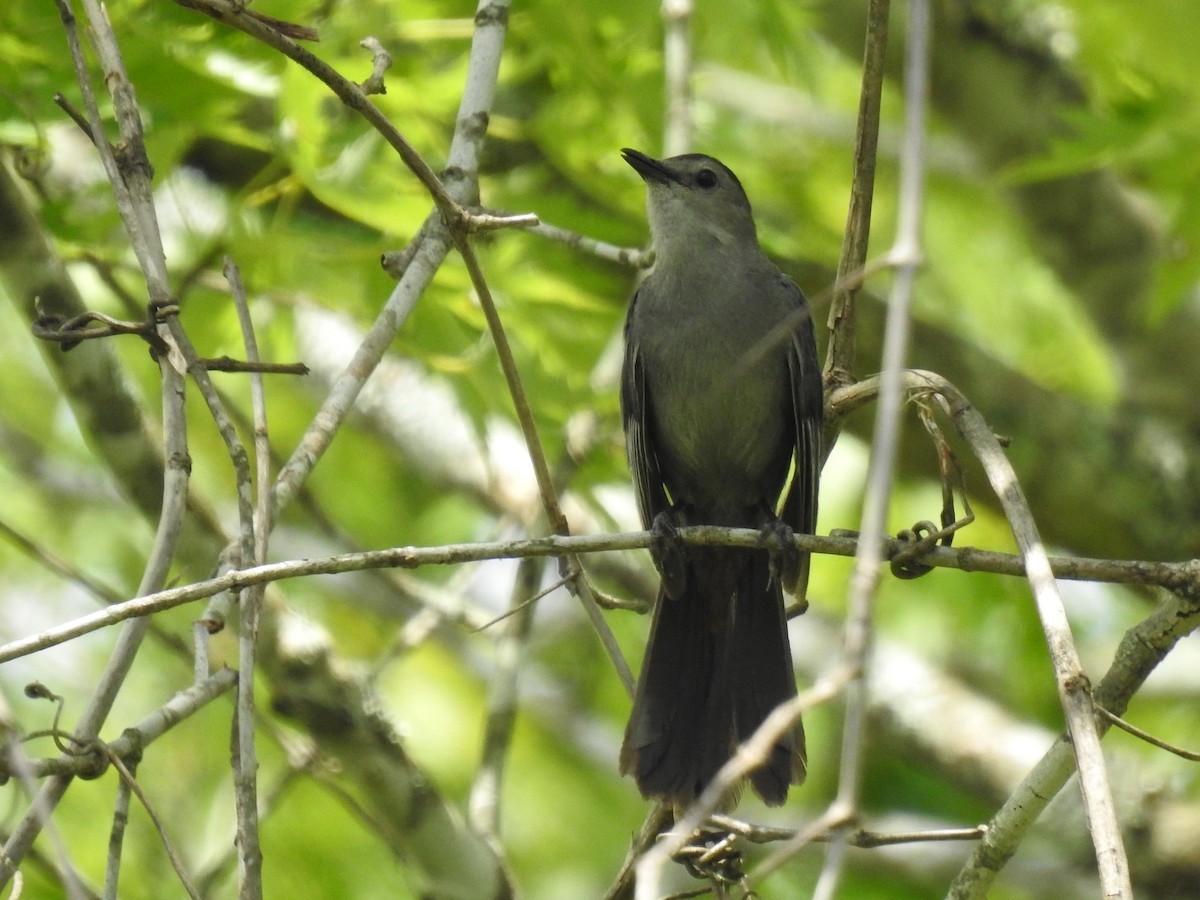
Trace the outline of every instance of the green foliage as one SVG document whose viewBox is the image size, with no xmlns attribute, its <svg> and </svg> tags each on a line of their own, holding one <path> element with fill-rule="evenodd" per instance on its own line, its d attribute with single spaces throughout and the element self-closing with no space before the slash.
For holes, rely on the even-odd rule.
<svg viewBox="0 0 1200 900">
<path fill-rule="evenodd" d="M 205 356 L 243 356 L 240 331 L 219 270 L 226 253 L 241 267 L 266 360 L 297 358 L 296 310 L 321 307 L 367 330 L 395 284 L 379 265 L 380 254 L 406 246 L 433 210 L 430 198 L 386 142 L 306 72 L 250 38 L 169 2 L 110 4 L 144 116 L 185 328 Z M 1137 191 L 1164 229 L 1147 321 L 1176 311 L 1200 276 L 1199 100 L 1193 66 L 1200 7 L 1182 0 L 1150 7 L 1075 1 L 1071 28 L 1088 100 L 1063 113 L 1062 134 L 1042 153 L 987 172 L 953 123 L 935 118 L 917 318 L 970 357 L 1103 412 L 1123 402 L 1121 361 L 1086 300 L 1046 257 L 1010 189 L 1101 169 Z M 513 8 L 481 172 L 481 202 L 631 248 L 645 242 L 642 186 L 617 155 L 623 145 L 657 152 L 662 131 L 661 23 L 657 3 L 533 0 Z M 767 247 L 824 302 L 844 229 L 860 62 L 824 33 L 815 5 L 776 0 L 753 4 L 700 4 L 695 24 L 697 147 L 722 157 L 744 178 Z M 501 841 L 527 897 L 597 897 L 617 869 L 646 808 L 615 765 L 627 699 L 576 606 L 559 591 L 540 602 L 527 661 L 530 684 L 556 688 L 556 705 L 523 697 L 503 791 Z M 552 465 L 571 470 L 570 491 L 606 526 L 617 514 L 599 498 L 626 478 L 611 355 L 637 273 L 521 230 L 502 230 L 476 242 Z M 0 309 L 0 518 L 125 595 L 133 592 L 150 538 L 92 455 L 43 359 L 12 299 Z M 135 318 L 146 299 L 108 190 L 51 94 L 82 104 L 53 3 L 8 3 L 0 13 L 0 142 L 31 160 L 39 221 L 93 309 Z M 417 649 L 397 649 L 413 608 L 374 583 L 338 578 L 287 586 L 287 599 L 330 630 L 342 658 L 380 666 L 378 694 L 434 788 L 462 809 L 479 761 L 495 631 L 479 635 L 443 624 Z M 1011 579 L 942 570 L 915 583 L 888 583 L 880 600 L 880 630 L 1026 720 L 1061 726 L 1043 639 L 1024 585 Z M 307 484 L 313 500 L 354 545 L 432 545 L 513 534 L 513 510 L 434 477 L 373 422 L 351 417 Z M 357 43 L 372 33 L 394 54 L 387 93 L 373 99 L 436 171 L 444 165 L 467 69 L 472 26 L 466 4 L 366 2 L 331 4 L 313 52 L 349 78 L 365 79 L 372 59 Z M 420 885 L 344 801 L 299 775 L 264 826 L 269 897 L 415 897 Z M 516 419 L 482 312 L 462 264 L 451 256 L 411 314 L 390 352 L 446 386 L 480 444 Z M 148 753 L 141 772 L 191 865 L 199 869 L 225 850 L 233 828 L 228 775 L 228 703 L 220 702 Z M 971 790 L 916 757 L 892 759 L 883 741 L 869 747 L 868 812 L 908 811 L 968 825 L 991 811 Z M 79 597 L 3 542 L 8 640 L 81 613 Z M 62 835 L 88 883 L 101 883 L 112 779 L 69 792 Z M 190 396 L 193 491 L 232 523 L 234 483 L 228 457 L 197 396 Z M 286 460 L 329 389 L 315 377 L 268 379 L 272 448 Z M 867 451 L 846 435 L 827 468 L 820 530 L 857 527 Z M 809 717 L 813 774 L 783 821 L 818 813 L 836 790 L 840 705 Z M 112 720 L 114 732 L 190 681 L 188 663 L 157 650 Z M 136 817 L 122 897 L 168 896 L 178 888 L 144 819 Z M 892 239 L 899 101 L 888 84 L 872 256 L 882 256 Z M 892 516 L 896 530 L 937 514 L 934 455 L 922 443 L 902 478 Z M 492 614 L 507 600 L 507 569 L 487 567 L 472 581 L 452 567 L 417 575 Z M 918 873 L 866 864 L 850 872 L 847 897 L 915 897 L 932 889 Z M 277 537 L 278 558 L 346 549 L 303 510 L 288 509 Z M 814 564 L 813 614 L 842 615 L 849 563 L 823 557 Z M 118 352 L 150 416 L 158 416 L 158 371 L 137 338 L 123 338 Z M 96 639 L 60 673 L 75 718 L 99 665 Z M 763 897 L 811 893 L 820 860 L 814 851 L 764 887 Z M 1008 530 L 972 482 L 982 514 L 963 542 L 1009 550 Z M 45 727 L 45 710 L 17 700 L 19 676 L 4 673 L 3 692 L 24 729 Z M 645 624 L 628 613 L 607 614 L 628 654 L 638 658 Z M 264 740 L 262 784 L 286 781 L 290 763 L 275 741 Z M 248 435 L 249 396 L 242 376 L 217 375 Z M 594 440 L 575 456 L 566 434 L 581 412 L 595 414 Z M 313 4 L 278 0 L 262 13 L 307 23 Z M 55 897 L 54 882 L 35 867 L 25 887 L 30 897 Z M 192 608 L 165 618 L 167 629 L 187 639 Z M 178 560 L 181 571 L 208 571 L 209 558 Z M 813 672 L 829 670 L 839 657 L 831 645 Z M 1094 636 L 1110 652 L 1115 626 Z M 262 699 L 273 728 L 290 728 Z M 910 361 L 920 367 L 929 348 L 914 346 Z M 214 896 L 233 892 L 228 873 Z M 868 286 L 885 294 L 886 275 Z"/>
<path fill-rule="evenodd" d="M 1200 231 L 1200 188 L 1195 177 L 1195 161 L 1200 155 L 1200 92 L 1195 79 L 1195 36 L 1200 26 L 1200 10 L 1185 0 L 1176 0 L 1156 5 L 1153 15 L 1131 16 L 1124 4 L 1110 0 L 1097 3 L 1068 2 L 1079 64 L 1095 102 L 1068 117 L 1068 130 L 1046 156 L 1016 166 L 1014 176 L 1034 179 L 1103 168 L 1117 172 L 1154 199 L 1155 211 L 1166 217 L 1164 264 L 1158 272 L 1148 312 L 1157 322 L 1186 300 L 1200 275 L 1200 250 L 1194 237 Z"/>
</svg>

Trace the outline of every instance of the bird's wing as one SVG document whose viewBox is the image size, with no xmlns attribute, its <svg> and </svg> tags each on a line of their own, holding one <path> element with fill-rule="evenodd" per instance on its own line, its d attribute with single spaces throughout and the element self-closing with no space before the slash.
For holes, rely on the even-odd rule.
<svg viewBox="0 0 1200 900">
<path fill-rule="evenodd" d="M 797 532 L 813 534 L 817 518 L 818 488 L 822 457 L 823 396 L 822 375 L 818 358 L 811 314 L 807 314 L 798 320 L 791 333 L 787 353 L 795 434 L 795 474 L 782 511 L 783 521 Z M 808 312 L 808 306 L 800 289 L 789 280 L 784 280 L 796 298 L 796 308 Z"/>
<path fill-rule="evenodd" d="M 659 468 L 654 440 L 650 403 L 644 373 L 644 365 L 636 341 L 631 339 L 631 328 L 637 297 L 636 293 L 629 310 L 625 328 L 625 347 L 620 396 L 628 461 L 633 479 L 640 514 L 644 528 L 651 528 L 656 516 L 670 507 Z"/>
</svg>

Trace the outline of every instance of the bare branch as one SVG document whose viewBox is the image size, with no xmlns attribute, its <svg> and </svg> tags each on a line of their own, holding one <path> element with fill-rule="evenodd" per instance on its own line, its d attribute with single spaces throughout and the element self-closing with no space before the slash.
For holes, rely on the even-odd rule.
<svg viewBox="0 0 1200 900">
<path fill-rule="evenodd" d="M 237 844 L 241 861 L 241 897 L 253 900 L 262 896 L 262 852 L 259 837 L 258 763 L 255 732 L 256 706 L 254 687 L 261 608 L 264 586 L 256 585 L 240 593 L 239 670 L 243 675 L 238 682 L 233 763 L 237 825 Z M 261 373 L 251 373 L 250 379 L 257 477 L 256 505 L 251 504 L 252 481 L 241 443 L 231 449 L 238 477 L 240 536 L 240 562 L 258 564 L 265 562 L 271 523 L 270 460 L 265 397 Z M 257 342 L 240 272 L 233 260 L 226 257 L 224 274 L 229 283 L 248 361 L 253 364 L 258 362 Z"/>
<path fill-rule="evenodd" d="M 316 29 L 283 20 L 259 13 L 248 8 L 248 3 L 246 8 L 242 11 L 245 15 L 284 36 L 297 40 L 312 41 L 319 41 L 319 35 Z M 210 9 L 203 4 L 189 0 L 176 0 L 180 5 L 206 13 L 220 20 L 220 16 L 214 15 Z"/>
<path fill-rule="evenodd" d="M 0 646 L 0 664 L 134 617 L 144 616 L 231 590 L 239 590 L 250 585 L 318 574 L 331 574 L 381 568 L 415 568 L 431 565 L 453 565 L 487 559 L 550 556 L 648 548 L 653 536 L 650 531 L 600 535 L 552 535 L 528 539 L 421 547 L 402 547 L 274 563 L 226 572 L 220 576 L 132 599 L 35 635 Z M 1051 570 L 1059 577 L 1074 580 L 1161 586 L 1185 596 L 1200 596 L 1200 559 L 1175 563 L 1051 558 Z M 926 565 L 1017 576 L 1025 576 L 1025 562 L 1018 556 L 968 548 L 934 548 L 917 561 Z M 752 548 L 760 546 L 761 534 L 756 530 L 706 526 L 689 526 L 678 530 L 684 543 Z M 841 534 L 826 536 L 796 534 L 795 543 L 801 551 L 850 557 L 856 553 L 858 539 Z M 895 540 L 885 542 L 885 553 L 895 556 L 908 546 Z"/>
<path fill-rule="evenodd" d="M 977 840 L 987 831 L 983 825 L 965 828 L 945 828 L 897 832 L 883 832 L 861 829 L 846 833 L 846 842 L 852 846 L 867 848 L 924 842 Z M 714 825 L 755 843 L 768 843 L 795 838 L 798 829 L 751 825 L 724 815 L 712 815 L 709 821 Z M 813 838 L 813 842 L 827 842 L 835 836 L 835 832 L 827 832 Z"/>
<path fill-rule="evenodd" d="M 890 8 L 890 0 L 872 0 L 868 7 L 862 83 L 855 140 L 854 171 L 846 227 L 828 319 L 829 339 L 823 375 L 827 385 L 838 385 L 853 382 L 857 349 L 855 300 L 862 280 L 853 278 L 854 274 L 864 271 L 868 252 L 879 129 L 879 120 Z M 829 444 L 832 436 L 827 434 L 826 439 Z"/>
<path fill-rule="evenodd" d="M 648 268 L 653 259 L 652 251 L 639 248 L 622 247 L 604 242 L 542 221 L 527 230 L 531 233 L 570 246 L 603 260 L 638 269 Z"/>
<path fill-rule="evenodd" d="M 1011 465 L 982 416 L 951 386 L 937 386 L 938 399 L 979 458 L 1002 505 L 1026 564 L 1028 576 L 1050 652 L 1051 659 L 1078 766 L 1088 824 L 1094 844 L 1105 898 L 1132 897 L 1131 880 L 1092 707 L 1091 688 L 1079 658 L 1054 575 L 1025 498 Z"/>
<path fill-rule="evenodd" d="M 309 374 L 309 367 L 303 363 L 272 363 L 260 361 L 248 361 L 236 360 L 226 356 L 211 358 L 202 358 L 198 361 L 208 372 L 251 373 L 297 375 L 301 376 Z"/>
<path fill-rule="evenodd" d="M 122 765 L 118 772 L 122 773 L 118 780 L 117 791 L 108 842 L 108 852 L 105 871 L 104 898 L 118 898 L 120 866 L 125 834 L 129 816 L 130 801 L 134 779 L 129 770 Z M 119 764 L 119 760 L 112 761 Z"/>
</svg>

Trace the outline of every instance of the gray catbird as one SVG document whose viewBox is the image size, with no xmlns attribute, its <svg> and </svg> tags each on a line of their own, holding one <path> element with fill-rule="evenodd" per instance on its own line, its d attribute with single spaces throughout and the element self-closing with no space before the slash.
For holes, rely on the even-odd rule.
<svg viewBox="0 0 1200 900">
<path fill-rule="evenodd" d="M 790 543 L 792 530 L 813 533 L 817 510 L 823 394 L 813 326 L 802 291 L 769 260 L 759 245 L 749 203 L 737 176 L 718 160 L 697 153 L 659 160 L 627 148 L 622 155 L 645 181 L 655 263 L 630 305 L 626 323 L 621 402 L 628 456 L 643 524 L 657 534 L 650 551 L 662 578 L 649 641 L 621 754 L 621 772 L 633 774 L 643 795 L 684 805 L 696 798 L 742 740 L 748 738 L 778 704 L 796 695 L 781 586 L 804 596 L 809 560 Z M 801 783 L 806 771 L 804 732 L 798 723 L 750 776 L 751 785 L 767 804 L 783 803 L 790 783 Z M 682 546 L 675 528 L 693 523 L 762 528 L 776 550 Z M 785 321 L 793 326 L 772 343 L 768 336 Z M 786 500 L 778 507 L 794 458 L 795 464 Z"/>
</svg>

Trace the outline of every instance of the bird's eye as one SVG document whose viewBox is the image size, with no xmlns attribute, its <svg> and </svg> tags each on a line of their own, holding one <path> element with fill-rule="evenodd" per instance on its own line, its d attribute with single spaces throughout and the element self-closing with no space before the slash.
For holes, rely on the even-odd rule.
<svg viewBox="0 0 1200 900">
<path fill-rule="evenodd" d="M 711 169 L 705 168 L 699 171 L 696 177 L 696 184 L 700 187 L 706 189 L 710 189 L 716 186 L 717 182 L 717 176 Z"/>
</svg>

